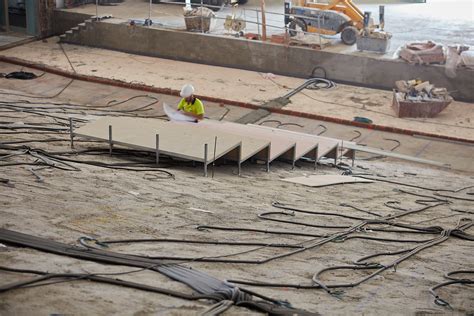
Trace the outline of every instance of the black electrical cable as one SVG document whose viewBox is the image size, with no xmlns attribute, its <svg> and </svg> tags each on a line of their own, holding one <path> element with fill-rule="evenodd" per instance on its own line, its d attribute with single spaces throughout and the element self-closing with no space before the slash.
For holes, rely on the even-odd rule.
<svg viewBox="0 0 474 316">
<path fill-rule="evenodd" d="M 293 288 L 316 289 L 320 289 L 324 288 L 329 289 L 336 288 L 355 287 L 371 279 L 377 275 L 391 268 L 396 268 L 398 264 L 410 258 L 420 252 L 426 249 L 440 244 L 448 240 L 451 235 L 454 235 L 454 232 L 463 232 L 474 225 L 471 219 L 466 223 L 461 225 L 461 220 L 454 229 L 444 229 L 440 232 L 438 237 L 429 240 L 413 248 L 390 253 L 385 252 L 375 254 L 359 259 L 356 265 L 336 266 L 323 269 L 315 273 L 312 280 L 313 284 L 304 285 L 300 284 L 278 283 L 238 280 L 229 279 L 229 282 L 260 287 L 278 287 Z M 345 270 L 362 270 L 376 270 L 369 275 L 355 282 L 331 284 L 324 283 L 320 280 L 320 276 L 328 271 Z M 392 255 L 399 254 L 403 255 L 393 261 L 389 264 L 384 265 L 377 263 L 370 263 L 362 265 L 361 261 L 379 256 L 386 255 L 388 254 Z"/>
<path fill-rule="evenodd" d="M 27 247 L 43 251 L 72 257 L 80 259 L 103 263 L 123 265 L 147 269 L 159 273 L 184 284 L 208 298 L 216 301 L 231 300 L 236 304 L 243 303 L 247 303 L 254 308 L 278 315 L 294 315 L 295 313 L 303 315 L 310 314 L 306 312 L 291 308 L 284 302 L 277 304 L 272 301 L 255 301 L 247 291 L 242 291 L 234 285 L 224 281 L 222 281 L 200 271 L 177 265 L 169 265 L 163 264 L 158 261 L 132 256 L 124 255 L 107 251 L 92 249 L 85 249 L 64 244 L 57 242 L 4 229 L 0 229 L 0 240 L 10 245 Z M 133 284 L 137 288 L 146 290 L 145 286 Z M 171 291 L 165 293 L 157 291 L 156 292 L 173 295 L 176 293 Z M 78 277 L 77 273 L 72 275 L 72 277 Z M 9 284 L 6 288 L 13 288 Z"/>
<path fill-rule="evenodd" d="M 131 163 L 113 164 L 96 161 L 91 161 L 74 159 L 63 157 L 59 155 L 53 154 L 41 149 L 33 149 L 27 146 L 15 146 L 0 144 L 0 149 L 19 150 L 26 150 L 28 154 L 32 155 L 33 157 L 41 159 L 43 163 L 59 169 L 79 171 L 79 169 L 69 164 L 69 162 L 74 163 L 83 164 L 112 169 L 116 169 L 139 172 L 158 172 L 166 175 L 170 178 L 174 179 L 174 175 L 170 172 L 160 169 L 160 166 L 155 167 L 151 164 L 140 167 L 140 165 Z M 24 164 L 27 165 L 34 165 L 36 164 L 24 163 L 13 163 L 11 164 L 0 164 L 0 167 L 20 165 Z M 60 165 L 49 163 L 49 160 L 68 166 L 68 168 L 61 167 Z"/>
<path fill-rule="evenodd" d="M 362 136 L 362 133 L 356 130 L 352 131 L 358 135 L 355 136 L 351 139 L 348 141 L 354 141 Z"/>
</svg>

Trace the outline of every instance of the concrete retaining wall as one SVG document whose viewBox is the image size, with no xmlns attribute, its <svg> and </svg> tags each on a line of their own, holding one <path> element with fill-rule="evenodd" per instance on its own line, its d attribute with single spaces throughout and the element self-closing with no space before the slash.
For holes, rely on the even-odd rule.
<svg viewBox="0 0 474 316">
<path fill-rule="evenodd" d="M 88 19 L 93 15 L 71 12 L 60 10 L 55 10 L 53 14 L 53 18 L 52 33 L 54 35 L 59 35 L 63 34 L 67 31 Z"/>
<path fill-rule="evenodd" d="M 86 28 L 68 37 L 66 41 L 75 44 L 97 47 L 137 54 L 236 68 L 265 72 L 304 78 L 308 78 L 315 67 L 321 67 L 325 69 L 329 79 L 339 82 L 384 89 L 393 89 L 395 80 L 419 78 L 429 81 L 440 87 L 445 87 L 450 91 L 454 91 L 453 96 L 459 100 L 474 102 L 474 71 L 463 69 L 458 70 L 456 78 L 452 79 L 445 76 L 444 67 L 438 66 L 431 66 L 411 65 L 401 61 L 393 60 L 384 60 L 361 56 L 332 53 L 297 47 L 287 47 L 283 45 L 219 36 L 170 30 L 153 29 L 101 22 L 88 23 Z"/>
</svg>

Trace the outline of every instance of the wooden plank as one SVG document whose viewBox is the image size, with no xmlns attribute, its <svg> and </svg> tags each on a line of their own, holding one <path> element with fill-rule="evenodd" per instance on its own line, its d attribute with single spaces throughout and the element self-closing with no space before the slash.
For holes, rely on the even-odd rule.
<svg viewBox="0 0 474 316">
<path fill-rule="evenodd" d="M 251 128 L 247 125 L 237 123 L 221 121 L 206 120 L 201 123 L 211 130 L 217 130 L 232 134 L 250 138 L 266 142 L 271 143 L 270 148 L 269 160 L 270 162 L 278 158 L 284 158 L 294 162 L 295 160 L 295 154 L 296 142 L 284 139 L 273 134 L 270 134 L 264 131 L 257 131 Z"/>
<path fill-rule="evenodd" d="M 313 187 L 320 187 L 334 185 L 342 184 L 359 183 L 370 183 L 375 181 L 355 177 L 339 175 L 310 175 L 308 176 L 298 177 L 281 179 L 281 181 L 289 182 L 303 185 Z"/>
<path fill-rule="evenodd" d="M 84 126 L 74 131 L 74 135 L 100 140 L 108 141 L 109 137 L 108 127 L 112 125 L 112 135 L 113 143 L 124 146 L 143 150 L 155 152 L 156 146 L 156 134 L 160 136 L 159 150 L 161 154 L 201 162 L 205 162 L 204 145 L 208 144 L 208 153 L 206 162 L 210 163 L 214 161 L 214 148 L 215 138 L 217 135 L 217 142 L 215 159 L 229 155 L 233 156 L 233 160 L 240 162 L 240 155 L 238 151 L 241 145 L 241 141 L 240 137 L 234 135 L 203 128 L 194 123 L 180 123 L 178 124 L 155 119 L 112 117 L 106 117 L 87 124 Z"/>
</svg>

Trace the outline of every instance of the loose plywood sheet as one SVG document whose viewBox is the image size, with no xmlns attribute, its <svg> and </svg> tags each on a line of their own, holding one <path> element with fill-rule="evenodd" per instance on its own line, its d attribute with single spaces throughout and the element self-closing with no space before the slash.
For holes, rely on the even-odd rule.
<svg viewBox="0 0 474 316">
<path fill-rule="evenodd" d="M 282 179 L 281 181 L 289 182 L 303 185 L 313 187 L 320 187 L 334 185 L 342 184 L 361 183 L 370 183 L 375 181 L 355 177 L 339 175 L 310 175 L 308 176 L 298 177 Z"/>
<path fill-rule="evenodd" d="M 247 125 L 236 123 L 210 120 L 206 120 L 201 123 L 204 124 L 211 130 L 217 130 L 238 135 L 242 137 L 247 137 L 271 143 L 270 148 L 269 161 L 272 161 L 280 157 L 295 161 L 295 154 L 296 142 L 284 139 L 276 135 L 264 131 L 260 131 L 252 129 Z"/>
<path fill-rule="evenodd" d="M 217 135 L 217 145 L 215 149 L 215 158 L 217 159 L 226 155 L 235 156 L 234 160 L 240 161 L 240 149 L 241 141 L 240 137 L 222 132 L 213 130 L 209 130 L 194 123 L 176 123 L 153 119 L 138 118 L 106 117 L 90 123 L 74 131 L 74 135 L 100 140 L 109 141 L 109 126 L 112 126 L 112 139 L 114 144 L 155 152 L 156 148 L 156 135 L 159 134 L 159 150 L 161 154 L 169 155 L 175 157 L 201 162 L 205 162 L 204 145 L 208 143 L 208 150 L 207 163 L 214 161 L 214 150 L 215 138 Z"/>
<path fill-rule="evenodd" d="M 341 140 L 314 135 L 281 129 L 274 128 L 266 126 L 257 125 L 249 124 L 249 126 L 262 129 L 276 131 L 282 137 L 287 137 L 291 139 L 298 138 L 300 141 L 315 142 L 318 144 L 318 159 L 324 157 L 337 158 L 337 152 L 339 145 L 342 141 Z"/>
</svg>

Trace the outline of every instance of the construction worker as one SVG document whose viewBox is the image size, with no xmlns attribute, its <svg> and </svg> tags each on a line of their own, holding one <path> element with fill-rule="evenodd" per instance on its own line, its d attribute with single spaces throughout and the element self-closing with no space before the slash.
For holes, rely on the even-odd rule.
<svg viewBox="0 0 474 316">
<path fill-rule="evenodd" d="M 191 84 L 185 84 L 182 88 L 179 95 L 183 98 L 178 105 L 178 111 L 180 111 L 184 114 L 188 116 L 192 117 L 197 121 L 204 119 L 204 107 L 202 102 L 194 96 L 194 88 Z"/>
</svg>

